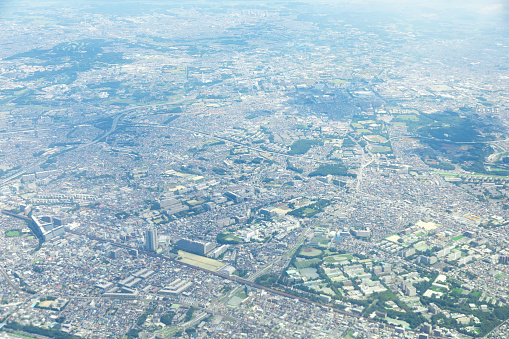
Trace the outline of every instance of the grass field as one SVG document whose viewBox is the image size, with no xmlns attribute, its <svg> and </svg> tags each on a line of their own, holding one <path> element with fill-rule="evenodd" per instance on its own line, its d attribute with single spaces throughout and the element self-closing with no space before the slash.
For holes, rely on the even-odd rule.
<svg viewBox="0 0 509 339">
<path fill-rule="evenodd" d="M 331 256 L 324 258 L 324 262 L 329 263 L 340 262 L 342 261 L 354 259 L 354 258 L 352 255 L 348 254 L 342 254 L 344 255 L 339 255 Z"/>
<path fill-rule="evenodd" d="M 168 326 L 170 327 L 166 327 L 159 331 L 158 333 L 162 335 L 166 338 L 167 337 L 172 337 L 174 333 L 178 332 L 180 329 L 179 327 L 175 326 Z"/>
<path fill-rule="evenodd" d="M 219 261 L 190 253 L 183 251 L 178 251 L 179 259 L 178 257 L 177 261 L 195 266 L 215 272 L 225 266 L 225 264 Z"/>
<path fill-rule="evenodd" d="M 327 245 L 329 243 L 329 239 L 320 237 L 316 237 L 311 240 L 314 241 L 315 241 L 321 244 L 322 245 Z"/>
<path fill-rule="evenodd" d="M 5 233 L 6 238 L 7 237 L 19 237 L 21 234 L 22 233 L 18 230 L 10 230 Z"/>
<path fill-rule="evenodd" d="M 302 269 L 310 267 L 313 265 L 319 264 L 321 261 L 320 259 L 316 258 L 314 259 L 301 261 L 295 263 L 295 267 L 298 269 Z"/>
<path fill-rule="evenodd" d="M 392 149 L 389 147 L 385 146 L 373 145 L 369 145 L 368 149 L 369 149 L 370 152 L 375 153 L 387 153 L 391 152 Z"/>
<path fill-rule="evenodd" d="M 227 232 L 221 232 L 217 237 L 219 243 L 230 243 L 228 244 L 236 243 L 240 243 L 244 241 L 239 237 L 231 233 Z"/>
<path fill-rule="evenodd" d="M 240 241 L 241 243 L 242 239 L 234 235 L 230 235 L 224 238 L 226 239 L 224 240 L 229 241 Z"/>
<path fill-rule="evenodd" d="M 299 272 L 302 276 L 309 280 L 313 280 L 319 278 L 319 275 L 316 268 L 303 268 L 305 269 L 300 269 Z"/>
<path fill-rule="evenodd" d="M 188 204 L 192 206 L 198 205 L 203 203 L 205 201 L 203 200 L 193 200 L 195 199 L 187 201 L 187 205 Z"/>
</svg>

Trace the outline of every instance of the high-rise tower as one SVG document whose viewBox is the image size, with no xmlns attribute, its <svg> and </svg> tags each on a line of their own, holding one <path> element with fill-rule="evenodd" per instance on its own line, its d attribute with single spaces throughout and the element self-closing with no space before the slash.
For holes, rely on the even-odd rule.
<svg viewBox="0 0 509 339">
<path fill-rule="evenodd" d="M 155 252 L 157 250 L 158 246 L 157 232 L 154 228 L 147 230 L 145 233 L 145 246 L 147 251 L 151 251 Z"/>
</svg>

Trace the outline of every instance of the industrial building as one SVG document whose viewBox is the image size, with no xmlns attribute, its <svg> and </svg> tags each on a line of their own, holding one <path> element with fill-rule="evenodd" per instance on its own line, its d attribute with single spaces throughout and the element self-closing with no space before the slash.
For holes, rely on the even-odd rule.
<svg viewBox="0 0 509 339">
<path fill-rule="evenodd" d="M 177 279 L 174 281 L 169 285 L 158 291 L 162 294 L 177 295 L 181 293 L 187 289 L 192 286 L 192 283 L 188 281 L 180 279 Z"/>
<path fill-rule="evenodd" d="M 213 250 L 214 246 L 211 242 L 206 242 L 198 240 L 183 239 L 179 239 L 176 244 L 178 248 L 185 251 L 202 255 L 206 255 L 208 253 Z"/>
<path fill-rule="evenodd" d="M 40 238 L 44 241 L 48 241 L 54 238 L 65 234 L 65 229 L 63 225 L 58 226 L 53 223 L 53 218 L 48 216 L 32 216 L 32 220 L 35 227 L 34 233 L 35 231 Z"/>
</svg>

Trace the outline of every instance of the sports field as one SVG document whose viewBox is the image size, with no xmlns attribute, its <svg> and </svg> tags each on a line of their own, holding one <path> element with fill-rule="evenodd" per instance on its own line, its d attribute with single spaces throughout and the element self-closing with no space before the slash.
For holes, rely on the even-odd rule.
<svg viewBox="0 0 509 339">
<path fill-rule="evenodd" d="M 316 257 L 322 254 L 322 251 L 318 249 L 306 247 L 307 248 L 303 248 L 299 253 L 298 256 L 305 257 L 310 257 L 308 258 Z"/>
<path fill-rule="evenodd" d="M 341 255 L 337 255 L 326 257 L 324 258 L 324 262 L 329 263 L 339 262 L 347 260 L 351 260 L 355 258 L 350 254 L 343 254 Z"/>
<path fill-rule="evenodd" d="M 386 240 L 396 243 L 398 243 L 398 241 L 400 238 L 400 236 L 396 234 L 394 235 L 392 235 L 386 238 Z"/>
<path fill-rule="evenodd" d="M 364 138 L 371 142 L 382 143 L 388 142 L 387 141 L 387 139 L 385 137 L 378 135 L 368 135 Z"/>
<path fill-rule="evenodd" d="M 391 150 L 391 148 L 386 146 L 374 145 L 368 145 L 368 150 L 373 153 L 389 153 Z"/>
<path fill-rule="evenodd" d="M 419 227 L 423 228 L 428 231 L 435 229 L 438 227 L 436 223 L 432 222 L 430 222 L 418 221 L 415 225 Z"/>
<path fill-rule="evenodd" d="M 51 308 L 51 304 L 52 305 L 54 301 L 52 300 L 48 300 L 40 302 L 37 306 L 43 308 Z"/>
</svg>

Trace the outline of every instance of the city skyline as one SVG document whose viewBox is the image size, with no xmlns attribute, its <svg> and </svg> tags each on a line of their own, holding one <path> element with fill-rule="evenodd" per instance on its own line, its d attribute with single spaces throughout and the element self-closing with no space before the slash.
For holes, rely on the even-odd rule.
<svg viewBox="0 0 509 339">
<path fill-rule="evenodd" d="M 505 1 L 319 1 L 315 2 L 207 1 L 84 2 L 5 1 L 0 3 L 1 44 L 0 53 L 0 336 L 37 335 L 52 338 L 419 338 L 507 338 L 509 314 L 509 120 L 509 9 Z"/>
</svg>

